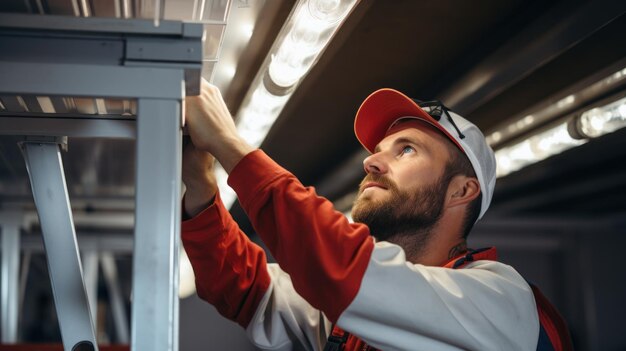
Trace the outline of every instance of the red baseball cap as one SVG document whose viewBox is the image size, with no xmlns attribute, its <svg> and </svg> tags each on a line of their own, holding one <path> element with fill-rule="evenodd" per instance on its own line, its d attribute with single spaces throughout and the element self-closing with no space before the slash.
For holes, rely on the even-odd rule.
<svg viewBox="0 0 626 351">
<path fill-rule="evenodd" d="M 360 143 L 372 154 L 376 146 L 386 135 L 387 131 L 400 119 L 404 117 L 411 117 L 425 121 L 443 133 L 463 151 L 465 151 L 459 142 L 436 120 L 423 109 L 412 99 L 400 92 L 393 89 L 385 88 L 376 91 L 368 96 L 361 105 L 356 115 L 354 123 L 354 128 L 356 136 Z"/>
<path fill-rule="evenodd" d="M 376 91 L 369 95 L 362 103 L 355 117 L 354 128 L 357 139 L 370 153 L 374 153 L 376 145 L 386 136 L 388 131 L 397 121 L 407 118 L 413 118 L 427 122 L 451 140 L 468 158 L 473 167 L 481 187 L 482 197 L 481 211 L 479 217 L 480 219 L 490 204 L 495 185 L 496 175 L 496 166 L 494 153 L 487 143 L 482 133 L 477 126 L 452 111 L 445 109 L 446 119 L 442 115 L 438 120 L 434 118 L 427 112 L 413 99 L 394 89 L 385 88 Z"/>
</svg>

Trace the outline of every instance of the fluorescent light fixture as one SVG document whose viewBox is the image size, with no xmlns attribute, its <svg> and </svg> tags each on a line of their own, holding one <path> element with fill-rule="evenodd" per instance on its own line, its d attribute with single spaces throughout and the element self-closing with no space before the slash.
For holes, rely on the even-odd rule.
<svg viewBox="0 0 626 351">
<path fill-rule="evenodd" d="M 254 147 L 260 146 L 267 133 L 274 123 L 276 118 L 291 95 L 276 96 L 270 93 L 260 81 L 259 84 L 252 95 L 246 108 L 239 113 L 237 121 L 237 126 L 241 135 L 248 143 Z"/>
<path fill-rule="evenodd" d="M 538 106 L 529 114 L 527 111 L 525 117 L 516 118 L 514 122 L 501 126 L 497 127 L 496 131 L 486 136 L 487 142 L 494 148 L 499 146 L 498 144 L 507 142 L 533 130 L 541 125 L 548 123 L 561 116 L 573 113 L 575 110 L 584 107 L 584 105 L 601 97 L 612 91 L 617 91 L 622 88 L 626 83 L 626 68 L 621 67 L 616 71 L 596 81 L 584 81 L 579 84 L 576 91 L 571 91 L 563 97 L 559 98 L 554 102 Z"/>
<path fill-rule="evenodd" d="M 626 127 L 626 96 L 601 106 L 591 108 L 578 116 L 574 119 L 570 118 L 558 125 L 534 135 L 516 144 L 495 151 L 497 166 L 496 177 L 502 177 L 518 170 L 530 164 L 535 163 L 569 149 L 586 143 L 589 139 L 598 137 Z"/>
<path fill-rule="evenodd" d="M 560 153 L 575 146 L 583 144 L 587 141 L 585 140 L 574 139 L 568 132 L 568 123 L 562 123 L 511 146 L 499 150 L 495 152 L 497 168 L 496 173 L 497 177 L 501 177 L 518 170 L 530 164 L 535 163 L 553 155 Z"/>
<path fill-rule="evenodd" d="M 257 147 L 262 143 L 269 130 L 303 77 L 308 73 L 311 67 L 315 64 L 338 29 L 359 0 L 301 0 L 295 6 L 283 27 L 251 86 L 237 116 L 237 128 L 252 146 Z"/>
<path fill-rule="evenodd" d="M 237 115 L 236 122 L 239 133 L 252 147 L 259 147 L 290 97 L 301 81 L 315 64 L 345 19 L 360 0 L 300 0 L 294 7 L 255 78 L 247 94 Z M 216 174 L 222 199 L 228 209 L 235 200 L 234 191 L 226 186 L 227 173 L 219 166 Z"/>
<path fill-rule="evenodd" d="M 626 67 L 621 69 L 590 84 L 584 85 L 581 89 L 539 109 L 507 125 L 503 126 L 486 137 L 487 142 L 496 150 L 497 172 L 497 177 L 505 176 L 526 166 L 585 143 L 590 139 L 609 133 L 626 126 L 626 98 L 624 93 L 614 95 L 612 100 L 597 102 L 581 112 L 572 112 L 572 108 L 580 107 L 584 104 L 596 100 L 608 91 L 624 88 L 626 77 Z M 509 140 L 516 138 L 528 132 L 538 124 L 548 122 L 550 117 L 557 117 L 565 115 L 560 124 L 552 124 L 552 127 L 534 132 L 524 139 L 512 145 L 504 144 Z"/>
<path fill-rule="evenodd" d="M 595 108 L 585 112 L 579 117 L 579 130 L 586 136 L 591 138 L 600 136 L 614 131 L 621 128 L 626 127 L 626 97 L 625 97 L 607 105 Z"/>
<path fill-rule="evenodd" d="M 287 34 L 283 38 L 269 65 L 269 76 L 274 83 L 281 87 L 291 87 L 307 73 L 318 57 L 319 50 L 326 46 L 339 24 L 337 20 L 341 18 L 341 13 L 347 13 L 349 3 L 336 0 L 310 0 L 297 8 L 288 24 Z"/>
</svg>

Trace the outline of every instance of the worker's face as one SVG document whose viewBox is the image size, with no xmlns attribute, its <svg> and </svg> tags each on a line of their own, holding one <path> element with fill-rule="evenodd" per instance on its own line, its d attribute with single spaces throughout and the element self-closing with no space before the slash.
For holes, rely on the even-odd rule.
<svg viewBox="0 0 626 351">
<path fill-rule="evenodd" d="M 360 186 L 358 195 L 353 207 L 352 214 L 354 220 L 369 225 L 372 235 L 381 240 L 385 240 L 393 235 L 418 231 L 428 231 L 441 217 L 449 181 L 442 179 L 449 156 L 445 137 L 423 122 L 415 120 L 407 120 L 392 128 L 377 146 L 375 153 L 364 160 L 364 166 L 367 174 Z"/>
</svg>

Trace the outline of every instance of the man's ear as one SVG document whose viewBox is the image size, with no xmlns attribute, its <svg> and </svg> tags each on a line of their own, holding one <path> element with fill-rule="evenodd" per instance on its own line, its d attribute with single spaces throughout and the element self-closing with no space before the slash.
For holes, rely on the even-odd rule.
<svg viewBox="0 0 626 351">
<path fill-rule="evenodd" d="M 447 195 L 447 207 L 453 207 L 469 203 L 478 197 L 480 193 L 480 186 L 478 181 L 475 177 L 471 177 L 460 175 L 456 175 L 449 183 Z"/>
</svg>

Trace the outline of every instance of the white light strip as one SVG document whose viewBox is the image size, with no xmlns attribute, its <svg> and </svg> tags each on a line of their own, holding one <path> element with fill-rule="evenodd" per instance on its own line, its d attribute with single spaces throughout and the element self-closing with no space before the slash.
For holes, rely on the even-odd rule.
<svg viewBox="0 0 626 351">
<path fill-rule="evenodd" d="M 297 83 L 310 69 L 337 30 L 343 20 L 348 14 L 356 3 L 356 0 L 309 0 L 300 2 L 291 16 L 283 30 L 286 34 L 282 38 L 278 48 L 273 55 L 269 67 L 269 75 L 274 83 L 282 87 L 290 87 Z"/>
<path fill-rule="evenodd" d="M 609 133 L 626 126 L 626 99 L 622 94 L 619 99 L 603 106 L 596 107 L 584 112 L 573 121 L 569 127 L 576 130 L 576 137 L 571 136 L 568 130 L 568 121 L 531 136 L 521 142 L 496 150 L 497 172 L 497 177 L 505 176 L 526 166 L 532 164 L 576 146 L 586 143 L 588 138 L 594 138 Z M 591 92 L 599 91 L 607 87 L 618 87 L 626 77 L 626 67 L 575 93 L 569 95 L 546 107 L 547 110 L 561 110 L 570 105 L 580 98 L 584 99 Z M 534 115 L 528 115 L 492 133 L 486 137 L 488 144 L 492 146 L 532 128 L 537 121 Z M 546 110 L 540 110 L 532 114 L 541 115 Z"/>
<path fill-rule="evenodd" d="M 277 96 L 268 92 L 261 80 L 258 80 L 254 91 L 246 107 L 242 109 L 238 115 L 237 122 L 237 127 L 240 134 L 251 146 L 256 147 L 260 146 L 278 116 L 291 95 Z"/>
<path fill-rule="evenodd" d="M 623 98 L 614 102 L 601 107 L 594 108 L 582 114 L 579 121 L 580 125 L 579 126 L 582 133 L 589 137 L 597 137 L 614 131 L 621 128 L 626 127 L 626 98 Z"/>
<path fill-rule="evenodd" d="M 586 143 L 589 139 L 577 139 L 572 137 L 568 129 L 568 124 L 572 123 L 567 121 L 554 127 L 534 135 L 516 144 L 500 149 L 495 152 L 497 164 L 497 177 L 505 176 L 526 166 L 540 161 L 569 149 Z M 620 99 L 602 106 L 593 108 L 582 113 L 574 122 L 579 134 L 587 138 L 595 138 L 613 132 L 626 126 L 626 96 Z"/>
<path fill-rule="evenodd" d="M 303 77 L 307 74 L 324 51 L 328 44 L 347 16 L 358 2 L 357 0 L 300 0 L 283 27 L 251 87 L 238 114 L 237 123 L 238 129 L 252 146 L 257 147 L 262 143 L 269 130 Z M 269 91 L 265 84 L 276 85 Z M 281 94 L 274 91 L 283 89 Z M 263 78 L 267 73 L 269 80 Z"/>
<path fill-rule="evenodd" d="M 553 115 L 561 115 L 567 113 L 566 110 L 570 109 L 575 102 L 582 102 L 590 99 L 594 99 L 606 92 L 618 88 L 623 85 L 626 80 L 626 68 L 624 68 L 592 84 L 586 86 L 581 90 L 569 95 L 526 116 L 508 125 L 504 126 L 486 137 L 488 143 L 493 146 L 505 140 L 509 140 L 515 137 L 531 130 L 539 125 L 548 121 L 546 116 Z"/>
<path fill-rule="evenodd" d="M 567 123 L 564 123 L 535 135 L 517 144 L 499 150 L 495 152 L 497 168 L 496 173 L 497 177 L 501 177 L 518 170 L 528 165 L 542 160 L 548 157 L 562 152 L 575 146 L 583 144 L 587 141 L 572 138 L 569 133 Z"/>
<path fill-rule="evenodd" d="M 252 147 L 259 147 L 292 94 L 301 81 L 315 64 L 345 19 L 360 0 L 300 0 L 295 6 L 293 11 L 281 30 L 273 46 L 255 78 L 237 115 L 237 127 L 240 134 Z M 218 183 L 223 202 L 228 209 L 236 199 L 233 190 L 226 186 L 227 173 L 222 171 L 217 176 Z M 276 85 L 271 90 L 282 90 L 282 92 L 274 94 L 266 87 L 266 83 Z"/>
</svg>

